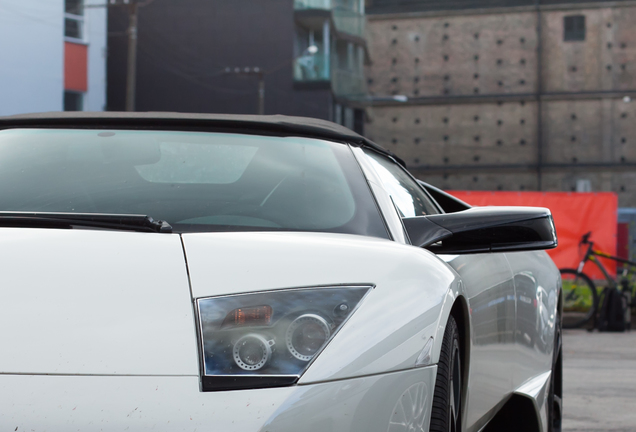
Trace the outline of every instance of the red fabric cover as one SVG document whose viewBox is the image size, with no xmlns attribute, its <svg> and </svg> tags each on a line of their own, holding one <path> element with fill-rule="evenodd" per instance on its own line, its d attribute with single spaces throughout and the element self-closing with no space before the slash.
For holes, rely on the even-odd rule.
<svg viewBox="0 0 636 432">
<path fill-rule="evenodd" d="M 447 192 L 473 206 L 525 206 L 546 207 L 550 209 L 553 215 L 559 243 L 558 247 L 547 251 L 559 268 L 567 267 L 576 268 L 585 250 L 578 245 L 582 235 L 589 231 L 593 232 L 590 239 L 595 242 L 595 249 L 616 256 L 617 248 L 617 222 L 618 196 L 612 192 L 590 193 L 540 192 L 498 192 L 476 191 L 449 191 Z M 584 271 L 594 279 L 603 279 L 602 273 L 593 263 L 587 262 Z M 616 271 L 616 265 L 614 261 L 602 259 L 603 264 L 613 276 Z"/>
</svg>

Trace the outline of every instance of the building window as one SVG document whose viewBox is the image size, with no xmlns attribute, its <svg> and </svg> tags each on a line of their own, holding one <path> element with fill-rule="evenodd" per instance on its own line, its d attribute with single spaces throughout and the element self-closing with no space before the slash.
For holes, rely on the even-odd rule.
<svg viewBox="0 0 636 432">
<path fill-rule="evenodd" d="M 83 0 L 65 0 L 65 37 L 83 41 L 85 40 L 85 34 L 84 23 L 85 25 Z"/>
<path fill-rule="evenodd" d="M 311 28 L 297 27 L 294 42 L 295 57 L 294 62 L 294 80 L 299 82 L 308 81 L 324 81 L 330 79 L 329 28 L 329 22 L 325 21 L 321 27 Z"/>
<path fill-rule="evenodd" d="M 577 179 L 576 182 L 576 192 L 592 192 L 592 188 L 591 181 L 588 179 Z"/>
<path fill-rule="evenodd" d="M 64 111 L 83 111 L 83 100 L 84 94 L 79 92 L 65 91 L 64 94 Z"/>
<path fill-rule="evenodd" d="M 353 130 L 357 133 L 361 135 L 365 134 L 364 133 L 364 118 L 365 114 L 364 110 L 359 109 L 355 109 L 357 110 L 354 110 L 354 125 Z"/>
<path fill-rule="evenodd" d="M 576 15 L 572 16 L 564 16 L 564 41 L 585 41 L 585 16 L 581 15 Z"/>
<path fill-rule="evenodd" d="M 343 125 L 348 128 L 352 130 L 354 129 L 354 112 L 353 108 L 345 107 L 344 112 L 344 120 Z"/>
<path fill-rule="evenodd" d="M 335 104 L 334 121 L 336 123 L 342 125 L 343 123 L 343 109 L 342 105 L 338 104 Z"/>
</svg>

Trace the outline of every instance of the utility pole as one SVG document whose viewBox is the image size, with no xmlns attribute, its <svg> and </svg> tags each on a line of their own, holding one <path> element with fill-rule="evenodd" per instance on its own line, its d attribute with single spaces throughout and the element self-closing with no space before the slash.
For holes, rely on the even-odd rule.
<svg viewBox="0 0 636 432">
<path fill-rule="evenodd" d="M 154 0 L 146 0 L 142 5 L 139 0 L 109 0 L 109 6 L 124 6 L 128 8 L 129 22 L 127 31 L 128 39 L 127 75 L 126 82 L 126 111 L 135 111 L 136 77 L 137 53 L 138 29 L 138 10 L 140 6 L 145 6 Z"/>
<path fill-rule="evenodd" d="M 127 74 L 126 85 L 126 111 L 135 111 L 136 75 L 137 53 L 138 25 L 138 11 L 139 7 L 146 6 L 155 0 L 146 0 L 142 3 L 138 0 L 108 0 L 106 4 L 96 4 L 86 5 L 87 8 L 91 8 L 123 6 L 128 8 L 129 20 L 129 25 L 127 30 L 128 40 Z"/>
<path fill-rule="evenodd" d="M 137 41 L 138 9 L 137 1 L 132 0 L 128 6 L 129 12 L 128 42 L 127 74 L 126 87 L 126 111 L 135 111 L 136 72 L 137 54 Z"/>
<path fill-rule="evenodd" d="M 237 67 L 233 68 L 228 67 L 225 69 L 225 73 L 228 74 L 250 76 L 257 76 L 259 81 L 258 82 L 258 114 L 262 116 L 265 112 L 264 106 L 265 102 L 265 91 L 264 72 L 262 68 L 256 67 L 249 67 L 241 68 Z"/>
<path fill-rule="evenodd" d="M 540 0 L 535 0 L 536 15 L 537 23 L 536 27 L 537 39 L 537 76 L 536 78 L 537 94 L 536 98 L 537 104 L 537 188 L 540 192 L 543 188 L 543 154 L 544 150 L 543 135 L 543 124 L 542 120 L 543 112 L 542 105 L 543 83 L 542 70 L 543 66 L 542 59 L 543 52 L 542 35 L 542 15 L 541 11 Z"/>
</svg>

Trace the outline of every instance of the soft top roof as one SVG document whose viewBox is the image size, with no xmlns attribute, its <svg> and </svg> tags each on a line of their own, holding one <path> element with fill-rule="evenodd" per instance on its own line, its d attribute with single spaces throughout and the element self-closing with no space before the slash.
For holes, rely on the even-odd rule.
<svg viewBox="0 0 636 432">
<path fill-rule="evenodd" d="M 90 128 L 104 126 L 117 127 L 150 128 L 155 129 L 164 127 L 209 128 L 213 130 L 225 130 L 243 132 L 247 130 L 286 136 L 290 135 L 348 142 L 353 144 L 369 147 L 394 158 L 404 166 L 404 162 L 391 152 L 381 147 L 375 143 L 343 126 L 328 121 L 312 118 L 277 115 L 241 115 L 219 114 L 199 114 L 164 112 L 48 112 L 0 117 L 0 129 L 20 127 L 86 127 Z"/>
</svg>

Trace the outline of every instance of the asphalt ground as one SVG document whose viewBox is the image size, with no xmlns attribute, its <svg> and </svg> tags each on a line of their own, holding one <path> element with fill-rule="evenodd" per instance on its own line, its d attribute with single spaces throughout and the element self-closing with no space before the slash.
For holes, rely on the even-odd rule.
<svg viewBox="0 0 636 432">
<path fill-rule="evenodd" d="M 584 330 L 564 330 L 563 339 L 564 392 L 563 397 L 563 432 L 636 432 L 636 331 L 621 333 L 610 333 L 588 332 Z"/>
</svg>

